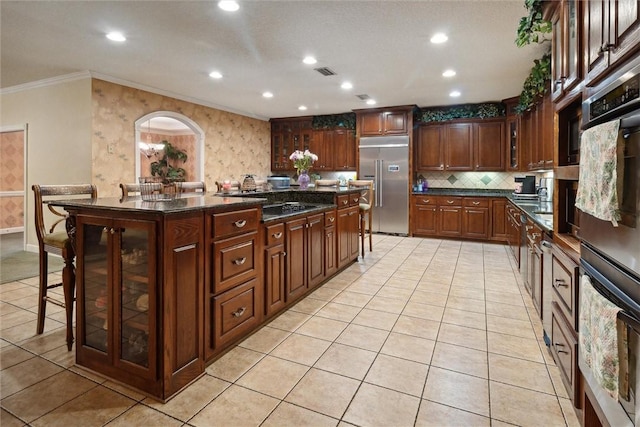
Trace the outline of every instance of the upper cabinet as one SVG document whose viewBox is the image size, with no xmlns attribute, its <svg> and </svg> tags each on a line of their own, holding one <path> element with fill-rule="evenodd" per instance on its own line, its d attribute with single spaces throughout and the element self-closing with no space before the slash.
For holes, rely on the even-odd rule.
<svg viewBox="0 0 640 427">
<path fill-rule="evenodd" d="M 552 60 L 551 71 L 552 75 L 551 92 L 552 100 L 556 101 L 561 97 L 573 89 L 581 80 L 581 65 L 579 60 L 580 36 L 579 25 L 581 18 L 581 9 L 578 1 L 574 0 L 563 0 L 558 3 L 554 12 L 551 18 L 552 26 Z"/>
<path fill-rule="evenodd" d="M 516 111 L 516 107 L 519 101 L 519 97 L 513 97 L 508 99 L 502 100 L 506 108 L 505 133 L 507 157 L 506 162 L 506 170 L 511 171 L 521 171 L 522 161 L 522 150 L 520 147 L 520 128 L 519 124 L 520 118 Z"/>
<path fill-rule="evenodd" d="M 520 138 L 519 143 L 525 150 L 523 162 L 528 166 L 524 169 L 529 170 L 549 169 L 553 168 L 554 148 L 554 133 L 553 126 L 554 116 L 553 105 L 548 92 L 536 105 L 529 110 L 523 113 L 520 119 Z"/>
<path fill-rule="evenodd" d="M 470 122 L 464 121 L 428 124 L 423 124 L 418 128 L 416 144 L 416 170 L 421 171 L 441 171 L 445 170 L 458 171 L 505 171 L 505 140 L 504 119 L 499 120 L 486 120 Z"/>
<path fill-rule="evenodd" d="M 312 120 L 309 116 L 300 118 L 280 119 L 271 119 L 271 138 L 272 142 L 271 147 L 271 167 L 273 171 L 285 171 L 294 169 L 293 164 L 289 157 L 295 150 L 299 150 L 303 151 L 310 148 L 313 134 L 312 125 Z"/>
<path fill-rule="evenodd" d="M 603 78 L 610 69 L 627 59 L 640 48 L 640 0 L 592 0 L 587 2 L 582 2 L 584 10 L 584 50 L 585 84 L 590 86 Z"/>
<path fill-rule="evenodd" d="M 408 112 L 405 108 L 404 110 L 377 110 L 357 113 L 357 122 L 360 136 L 402 135 L 408 134 Z"/>
</svg>

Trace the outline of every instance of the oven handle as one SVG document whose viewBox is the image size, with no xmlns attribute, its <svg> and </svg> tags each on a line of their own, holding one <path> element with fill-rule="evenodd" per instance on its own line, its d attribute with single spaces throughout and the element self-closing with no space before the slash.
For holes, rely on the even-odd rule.
<svg viewBox="0 0 640 427">
<path fill-rule="evenodd" d="M 604 287 L 606 291 L 612 294 L 626 305 L 626 307 L 620 307 L 624 310 L 629 310 L 639 313 L 640 311 L 640 306 L 619 289 L 616 285 L 604 276 L 587 261 L 581 258 L 580 262 L 585 274 L 596 281 L 598 283 L 591 283 L 597 291 L 604 297 L 610 300 L 607 296 L 602 294 L 600 287 Z"/>
</svg>

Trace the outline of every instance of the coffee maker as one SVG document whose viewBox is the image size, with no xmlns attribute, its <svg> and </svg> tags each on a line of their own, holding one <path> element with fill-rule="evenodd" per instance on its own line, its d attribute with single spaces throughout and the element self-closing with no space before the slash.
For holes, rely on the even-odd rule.
<svg viewBox="0 0 640 427">
<path fill-rule="evenodd" d="M 535 176 L 531 175 L 532 176 L 519 177 L 515 177 L 515 181 L 516 185 L 515 193 L 526 195 L 531 195 L 536 194 L 536 181 Z"/>
</svg>

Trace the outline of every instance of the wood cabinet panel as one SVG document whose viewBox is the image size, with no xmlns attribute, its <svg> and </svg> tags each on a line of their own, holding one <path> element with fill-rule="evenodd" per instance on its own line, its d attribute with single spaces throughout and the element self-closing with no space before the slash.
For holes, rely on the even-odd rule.
<svg viewBox="0 0 640 427">
<path fill-rule="evenodd" d="M 504 121 L 493 121 L 495 122 L 477 123 L 475 127 L 475 140 L 474 144 L 475 168 L 476 171 L 486 171 L 505 170 L 505 141 L 504 136 L 505 134 Z"/>
<path fill-rule="evenodd" d="M 407 134 L 408 131 L 407 126 L 407 113 L 403 111 L 402 112 L 396 111 L 391 111 L 389 112 L 385 112 L 383 116 L 383 128 L 384 134 L 391 135 L 395 134 L 400 135 Z"/>
<path fill-rule="evenodd" d="M 507 208 L 506 209 L 507 204 L 506 199 L 493 199 L 491 202 L 492 217 L 491 224 L 491 236 L 492 240 L 503 241 L 507 240 L 508 233 Z"/>
<path fill-rule="evenodd" d="M 223 213 L 217 213 L 212 216 L 213 220 L 212 232 L 211 236 L 216 239 L 218 238 L 240 234 L 257 230 L 260 219 L 259 209 L 253 209 L 249 209 Z"/>
<path fill-rule="evenodd" d="M 357 116 L 360 136 L 398 135 L 406 135 L 408 132 L 408 114 L 406 110 L 402 111 L 394 110 L 390 111 L 357 112 Z"/>
<path fill-rule="evenodd" d="M 213 269 L 213 293 L 218 293 L 226 290 L 243 282 L 256 275 L 258 270 L 257 261 L 257 232 L 252 232 L 243 235 L 222 240 L 213 243 L 212 259 Z"/>
<path fill-rule="evenodd" d="M 440 206 L 438 209 L 439 225 L 438 229 L 439 235 L 445 236 L 458 237 L 462 235 L 462 208 L 454 206 Z"/>
<path fill-rule="evenodd" d="M 552 302 L 552 309 L 551 336 L 551 344 L 550 349 L 553 357 L 560 371 L 563 382 L 574 405 L 580 409 L 579 389 L 577 356 L 578 352 L 577 343 L 577 338 L 574 332 L 567 328 L 555 302 Z"/>
<path fill-rule="evenodd" d="M 472 124 L 466 123 L 449 124 L 446 129 L 445 162 L 447 170 L 468 171 L 473 169 L 473 141 Z"/>
<path fill-rule="evenodd" d="M 285 290 L 285 258 L 286 254 L 284 244 L 278 244 L 265 250 L 265 315 L 269 316 L 278 312 L 284 308 L 286 303 Z"/>
<path fill-rule="evenodd" d="M 383 134 L 383 130 L 384 118 L 382 113 L 377 112 L 373 113 L 362 113 L 359 118 L 360 132 L 360 136 L 375 136 Z"/>
<path fill-rule="evenodd" d="M 427 126 L 420 126 L 417 137 L 416 146 L 416 168 L 420 171 L 439 171 L 444 170 L 445 125 L 429 125 Z"/>
<path fill-rule="evenodd" d="M 324 249 L 325 234 L 324 225 L 324 213 L 307 217 L 307 280 L 309 288 L 316 286 L 324 280 L 324 264 L 325 266 Z"/>
<path fill-rule="evenodd" d="M 212 299 L 213 309 L 212 307 L 214 331 L 213 341 L 216 348 L 220 348 L 227 344 L 232 342 L 258 325 L 260 318 L 258 314 L 260 309 L 259 304 L 259 292 L 258 281 L 254 278 L 247 282 L 217 296 Z"/>
<path fill-rule="evenodd" d="M 337 221 L 338 257 L 338 269 L 343 267 L 358 257 L 359 249 L 359 209 L 356 205 L 345 209 L 339 209 L 337 212 Z"/>
<path fill-rule="evenodd" d="M 558 248 L 554 246 L 552 253 L 552 271 L 553 299 L 560 309 L 569 323 L 570 327 L 575 330 L 577 329 L 577 315 L 578 317 L 577 303 L 579 271 L 578 265 L 566 255 Z"/>
<path fill-rule="evenodd" d="M 305 235 L 307 220 L 305 218 L 287 221 L 285 225 L 286 231 L 286 250 L 287 254 L 286 267 L 286 296 L 287 302 L 292 301 L 306 292 L 307 288 L 307 281 L 305 269 L 305 259 L 307 254 L 305 242 L 306 243 Z"/>
<path fill-rule="evenodd" d="M 332 225 L 328 227 L 325 227 L 324 234 L 324 241 L 325 239 L 324 247 L 325 251 L 324 256 L 324 276 L 328 277 L 332 275 L 337 272 L 338 267 L 337 260 L 337 239 L 336 226 Z"/>
<path fill-rule="evenodd" d="M 470 238 L 487 240 L 489 236 L 489 228 L 490 222 L 489 213 L 489 209 L 487 208 L 464 207 L 462 214 L 463 223 L 462 232 L 462 236 Z"/>
<path fill-rule="evenodd" d="M 356 149 L 355 136 L 353 130 L 338 129 L 325 132 L 325 142 L 330 145 L 334 155 L 333 165 L 333 169 L 339 171 L 349 171 L 356 170 Z"/>
</svg>

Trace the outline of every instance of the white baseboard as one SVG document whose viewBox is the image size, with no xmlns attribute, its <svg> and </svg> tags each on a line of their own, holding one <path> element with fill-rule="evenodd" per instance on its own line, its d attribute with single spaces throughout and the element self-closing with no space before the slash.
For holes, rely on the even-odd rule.
<svg viewBox="0 0 640 427">
<path fill-rule="evenodd" d="M 24 227 L 22 226 L 20 227 L 16 227 L 0 229 L 0 234 L 9 234 L 21 232 L 24 232 Z"/>
</svg>

